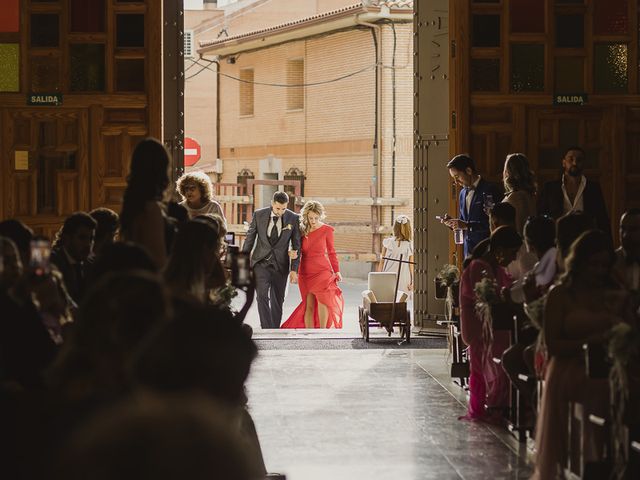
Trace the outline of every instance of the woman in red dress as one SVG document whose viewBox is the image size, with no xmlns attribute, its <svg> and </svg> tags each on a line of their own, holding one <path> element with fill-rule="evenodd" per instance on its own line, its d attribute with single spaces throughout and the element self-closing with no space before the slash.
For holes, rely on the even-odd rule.
<svg viewBox="0 0 640 480">
<path fill-rule="evenodd" d="M 298 281 L 302 302 L 280 328 L 342 328 L 342 317 L 344 306 L 342 292 L 337 284 L 342 278 L 339 269 L 339 265 L 334 247 L 334 228 L 322 222 L 325 217 L 324 207 L 318 201 L 309 201 L 303 207 L 301 214 L 301 231 L 302 235 L 301 258 L 298 275 Z M 297 252 L 292 252 L 294 258 Z"/>
</svg>

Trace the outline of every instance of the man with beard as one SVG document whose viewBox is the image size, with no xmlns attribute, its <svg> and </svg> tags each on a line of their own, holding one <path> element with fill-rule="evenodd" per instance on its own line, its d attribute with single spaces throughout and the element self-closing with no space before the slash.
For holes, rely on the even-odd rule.
<svg viewBox="0 0 640 480">
<path fill-rule="evenodd" d="M 539 198 L 538 214 L 551 216 L 555 219 L 572 212 L 584 212 L 592 216 L 598 228 L 607 234 L 611 239 L 611 227 L 607 209 L 600 186 L 597 182 L 587 179 L 583 174 L 585 158 L 585 152 L 581 147 L 573 146 L 566 150 L 562 160 L 563 174 L 560 180 L 548 182 L 544 185 Z"/>
</svg>

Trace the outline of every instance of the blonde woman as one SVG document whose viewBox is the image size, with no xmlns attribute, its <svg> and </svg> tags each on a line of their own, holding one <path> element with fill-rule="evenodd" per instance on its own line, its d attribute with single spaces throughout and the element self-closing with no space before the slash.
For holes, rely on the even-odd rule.
<svg viewBox="0 0 640 480">
<path fill-rule="evenodd" d="M 411 222 L 408 216 L 404 215 L 400 215 L 394 220 L 393 231 L 393 236 L 383 240 L 383 248 L 380 262 L 378 267 L 378 271 L 385 272 L 398 272 L 401 263 L 389 260 L 385 260 L 385 257 L 391 259 L 400 260 L 401 255 L 403 261 L 413 262 L 414 257 L 412 239 L 412 229 Z M 406 292 L 408 294 L 413 290 L 414 264 L 402 264 L 400 271 L 399 290 Z"/>
<path fill-rule="evenodd" d="M 342 328 L 342 317 L 344 306 L 344 300 L 340 289 L 337 284 L 342 280 L 337 257 L 334 247 L 334 228 L 324 223 L 325 211 L 321 203 L 316 201 L 309 201 L 303 206 L 300 218 L 300 229 L 302 236 L 298 281 L 302 300 L 300 304 L 281 328 Z M 293 251 L 292 256 L 297 256 Z"/>
<path fill-rule="evenodd" d="M 215 214 L 225 219 L 225 227 L 226 221 L 220 204 L 213 199 L 213 185 L 208 175 L 202 172 L 189 172 L 181 176 L 176 183 L 177 190 L 184 200 L 180 204 L 187 208 L 190 220 L 199 215 Z"/>
</svg>

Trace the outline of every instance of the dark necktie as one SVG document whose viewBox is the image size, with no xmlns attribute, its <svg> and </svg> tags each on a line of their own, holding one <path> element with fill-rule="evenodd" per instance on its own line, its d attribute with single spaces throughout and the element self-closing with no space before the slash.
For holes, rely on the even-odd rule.
<svg viewBox="0 0 640 480">
<path fill-rule="evenodd" d="M 270 241 L 271 246 L 274 246 L 277 242 L 279 238 L 277 226 L 278 217 L 276 216 L 272 216 L 273 224 L 269 238 L 269 243 Z"/>
</svg>

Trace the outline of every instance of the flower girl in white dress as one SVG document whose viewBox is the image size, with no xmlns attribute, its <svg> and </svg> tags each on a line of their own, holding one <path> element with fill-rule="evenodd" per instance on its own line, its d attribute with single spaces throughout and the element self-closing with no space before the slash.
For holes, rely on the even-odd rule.
<svg viewBox="0 0 640 480">
<path fill-rule="evenodd" d="M 414 258 L 412 239 L 412 231 L 411 222 L 408 216 L 404 215 L 400 215 L 394 220 L 393 231 L 393 236 L 383 240 L 383 248 L 380 262 L 378 267 L 378 271 L 387 272 L 398 272 L 400 268 L 400 277 L 398 289 L 410 295 L 413 289 L 414 269 L 414 265 L 386 260 L 383 257 L 399 260 L 401 255 L 403 261 L 413 262 Z"/>
</svg>

